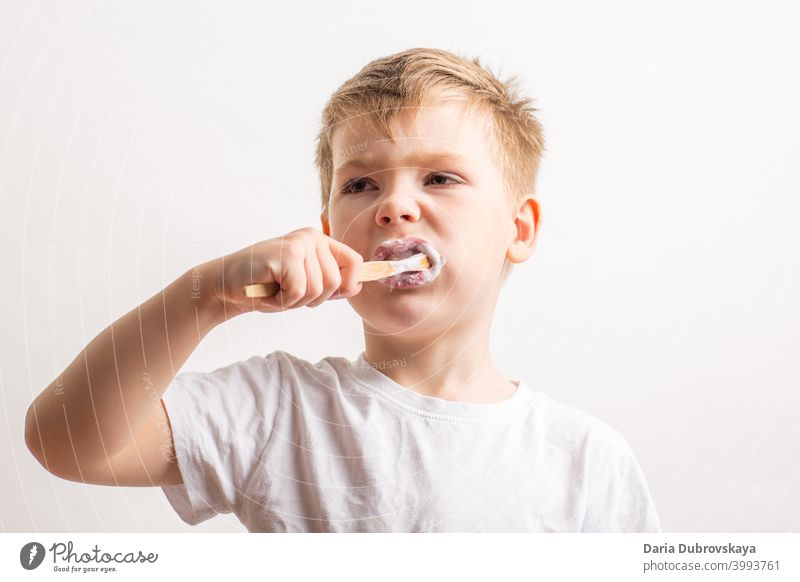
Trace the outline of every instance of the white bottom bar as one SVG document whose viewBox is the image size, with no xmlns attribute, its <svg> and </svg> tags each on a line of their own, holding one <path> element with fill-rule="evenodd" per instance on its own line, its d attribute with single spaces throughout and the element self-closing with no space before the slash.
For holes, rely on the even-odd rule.
<svg viewBox="0 0 800 582">
<path fill-rule="evenodd" d="M 398 580 L 474 580 L 531 581 L 541 576 L 543 580 L 757 580 L 779 581 L 800 580 L 799 558 L 800 534 L 366 534 L 87 534 L 27 533 L 0 535 L 1 555 L 0 580 L 42 580 L 59 579 L 140 580 L 243 579 L 256 575 L 262 580 Z M 29 572 L 22 564 L 33 565 L 38 561 L 39 565 Z"/>
</svg>

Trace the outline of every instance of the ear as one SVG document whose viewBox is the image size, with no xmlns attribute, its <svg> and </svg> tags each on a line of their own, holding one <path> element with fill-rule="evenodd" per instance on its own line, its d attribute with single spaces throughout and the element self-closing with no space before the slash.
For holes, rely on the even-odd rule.
<svg viewBox="0 0 800 582">
<path fill-rule="evenodd" d="M 516 213 L 511 241 L 506 254 L 507 259 L 513 263 L 520 263 L 526 261 L 533 253 L 539 228 L 540 213 L 538 201 L 531 195 L 526 195 L 523 199 Z"/>
<path fill-rule="evenodd" d="M 322 229 L 325 235 L 330 237 L 330 228 L 327 216 L 327 212 L 323 211 L 320 216 L 322 227 Z"/>
</svg>

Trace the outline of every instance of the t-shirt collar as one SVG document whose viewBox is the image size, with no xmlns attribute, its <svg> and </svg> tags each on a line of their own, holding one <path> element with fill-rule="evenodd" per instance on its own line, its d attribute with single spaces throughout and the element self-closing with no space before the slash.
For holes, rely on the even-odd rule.
<svg viewBox="0 0 800 582">
<path fill-rule="evenodd" d="M 528 409 L 535 398 L 535 393 L 523 380 L 511 380 L 518 388 L 508 399 L 495 403 L 479 403 L 457 402 L 431 396 L 422 395 L 397 383 L 379 369 L 370 364 L 362 351 L 350 364 L 353 369 L 353 375 L 358 383 L 385 398 L 401 406 L 430 415 L 453 418 L 474 419 L 494 419 L 503 418 Z M 393 361 L 389 361 L 386 366 L 395 365 Z M 402 365 L 399 360 L 396 365 Z"/>
</svg>

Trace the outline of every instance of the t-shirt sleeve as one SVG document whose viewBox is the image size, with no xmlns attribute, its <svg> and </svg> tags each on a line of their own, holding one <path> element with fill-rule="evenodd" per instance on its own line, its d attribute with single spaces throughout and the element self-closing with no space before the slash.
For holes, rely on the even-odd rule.
<svg viewBox="0 0 800 582">
<path fill-rule="evenodd" d="M 661 528 L 655 505 L 650 493 L 644 474 L 624 436 L 605 424 L 599 424 L 595 430 L 588 463 L 588 498 L 586 512 L 581 529 L 582 532 L 660 532 Z"/>
<path fill-rule="evenodd" d="M 249 478 L 260 463 L 261 455 L 271 435 L 281 398 L 282 386 L 278 353 L 274 352 L 264 357 L 256 356 L 207 373 L 189 372 L 176 375 L 162 396 L 169 417 L 177 461 L 183 481 L 182 485 L 168 485 L 161 487 L 168 500 L 183 521 L 191 525 L 196 525 L 218 514 L 238 512 Z"/>
</svg>

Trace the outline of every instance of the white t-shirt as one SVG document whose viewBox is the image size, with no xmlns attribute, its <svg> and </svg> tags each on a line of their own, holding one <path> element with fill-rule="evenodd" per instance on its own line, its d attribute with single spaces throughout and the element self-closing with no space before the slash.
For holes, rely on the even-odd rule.
<svg viewBox="0 0 800 582">
<path fill-rule="evenodd" d="M 643 474 L 625 438 L 598 418 L 560 403 L 519 380 L 511 398 L 494 404 L 462 403 L 421 395 L 400 385 L 367 362 L 362 351 L 355 361 L 331 356 L 313 364 L 281 350 L 263 357 L 255 356 L 208 373 L 179 373 L 164 393 L 183 485 L 161 487 L 173 507 L 184 522 L 194 525 L 220 514 L 233 512 L 250 532 L 513 532 L 660 532 L 657 513 Z"/>
</svg>

